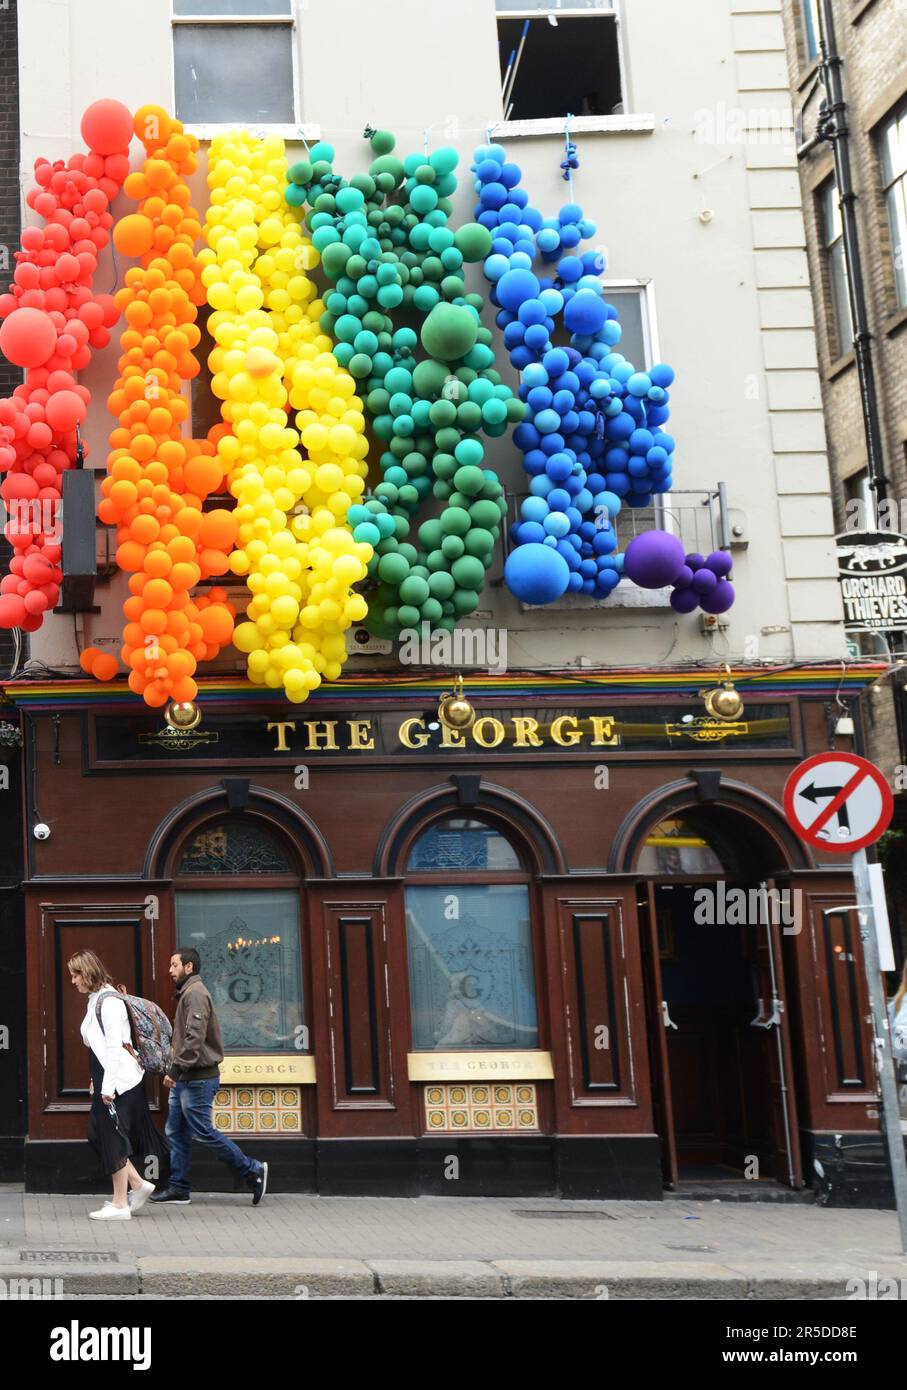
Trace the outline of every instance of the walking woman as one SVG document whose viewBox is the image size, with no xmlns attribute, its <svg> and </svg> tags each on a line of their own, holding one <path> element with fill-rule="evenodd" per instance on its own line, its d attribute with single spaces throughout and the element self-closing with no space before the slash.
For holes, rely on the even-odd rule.
<svg viewBox="0 0 907 1390">
<path fill-rule="evenodd" d="M 165 1140 L 154 1127 L 143 1086 L 144 1072 L 133 1051 L 130 1023 L 126 1005 L 99 957 L 89 949 L 77 952 L 67 961 L 73 986 L 88 999 L 80 1034 L 89 1050 L 92 1101 L 88 1135 L 106 1173 L 112 1176 L 113 1199 L 88 1215 L 95 1220 L 126 1220 L 143 1207 L 154 1190 L 154 1184 L 145 1180 L 130 1158 L 144 1167 L 150 1157 L 162 1162 L 168 1151 Z"/>
</svg>

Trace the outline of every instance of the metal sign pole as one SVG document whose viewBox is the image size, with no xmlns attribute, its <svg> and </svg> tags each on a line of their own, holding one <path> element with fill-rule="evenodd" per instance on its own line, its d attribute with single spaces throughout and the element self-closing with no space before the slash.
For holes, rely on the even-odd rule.
<svg viewBox="0 0 907 1390">
<path fill-rule="evenodd" d="M 907 1166 L 903 1136 L 901 1130 L 897 1091 L 886 1003 L 883 990 L 866 852 L 862 849 L 852 855 L 852 869 L 856 887 L 858 917 L 870 998 L 874 1036 L 874 1054 L 880 1082 L 884 1125 L 901 1236 L 902 1252 L 907 1254 Z"/>
</svg>

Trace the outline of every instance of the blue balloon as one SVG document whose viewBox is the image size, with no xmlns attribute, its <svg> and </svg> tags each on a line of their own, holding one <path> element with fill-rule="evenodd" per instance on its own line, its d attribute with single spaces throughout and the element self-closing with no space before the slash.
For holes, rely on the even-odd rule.
<svg viewBox="0 0 907 1390">
<path fill-rule="evenodd" d="M 506 272 L 497 283 L 497 294 L 501 304 L 515 313 L 525 300 L 537 298 L 539 291 L 538 279 L 529 271 L 524 269 L 511 269 Z"/>
<path fill-rule="evenodd" d="M 541 497 L 530 496 L 524 499 L 520 508 L 522 520 L 532 522 L 543 522 L 549 511 L 548 501 Z"/>
<path fill-rule="evenodd" d="M 553 511 L 544 519 L 543 526 L 547 533 L 558 538 L 566 536 L 571 530 L 570 520 L 566 514 L 560 511 Z"/>
<path fill-rule="evenodd" d="M 565 326 L 572 332 L 587 335 L 596 334 L 605 322 L 606 310 L 604 301 L 591 290 L 580 290 L 572 298 L 565 308 L 564 317 Z"/>
<path fill-rule="evenodd" d="M 566 561 L 556 548 L 556 542 L 552 536 L 553 547 L 542 544 L 521 545 L 511 551 L 504 566 L 504 578 L 508 588 L 522 602 L 537 605 L 547 604 L 562 596 L 567 588 L 570 577 L 570 571 Z"/>
</svg>

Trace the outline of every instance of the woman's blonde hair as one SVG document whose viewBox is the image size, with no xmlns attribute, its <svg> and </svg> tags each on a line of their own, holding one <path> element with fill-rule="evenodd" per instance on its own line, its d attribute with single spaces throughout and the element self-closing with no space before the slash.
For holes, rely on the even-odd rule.
<svg viewBox="0 0 907 1390">
<path fill-rule="evenodd" d="M 89 988 L 89 992 L 93 993 L 105 986 L 113 986 L 113 981 L 106 967 L 95 952 L 89 950 L 76 951 L 67 963 L 68 970 L 74 974 L 80 974 Z"/>
<path fill-rule="evenodd" d="M 894 1003 L 894 1014 L 896 1016 L 907 993 L 907 960 L 905 960 L 900 985 L 895 996 Z"/>
</svg>

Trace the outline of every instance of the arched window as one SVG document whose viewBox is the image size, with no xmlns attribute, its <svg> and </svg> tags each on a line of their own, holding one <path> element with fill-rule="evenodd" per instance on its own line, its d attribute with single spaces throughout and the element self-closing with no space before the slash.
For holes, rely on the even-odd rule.
<svg viewBox="0 0 907 1390">
<path fill-rule="evenodd" d="M 641 873 L 665 875 L 719 874 L 742 872 L 744 867 L 739 849 L 735 844 L 732 835 L 715 824 L 712 817 L 690 810 L 661 820 L 649 832 L 639 856 L 637 868 Z"/>
<path fill-rule="evenodd" d="M 305 1022 L 299 903 L 299 873 L 288 845 L 253 818 L 232 817 L 205 824 L 186 840 L 179 855 L 175 885 L 177 947 L 195 947 L 201 957 L 203 978 L 213 998 L 222 1029 L 226 1053 L 296 1051 Z"/>
<path fill-rule="evenodd" d="M 412 844 L 407 865 L 406 904 L 413 1048 L 418 1051 L 529 1049 L 539 1046 L 528 875 L 515 848 L 497 828 L 476 819 L 457 815 L 431 824 Z"/>
</svg>

